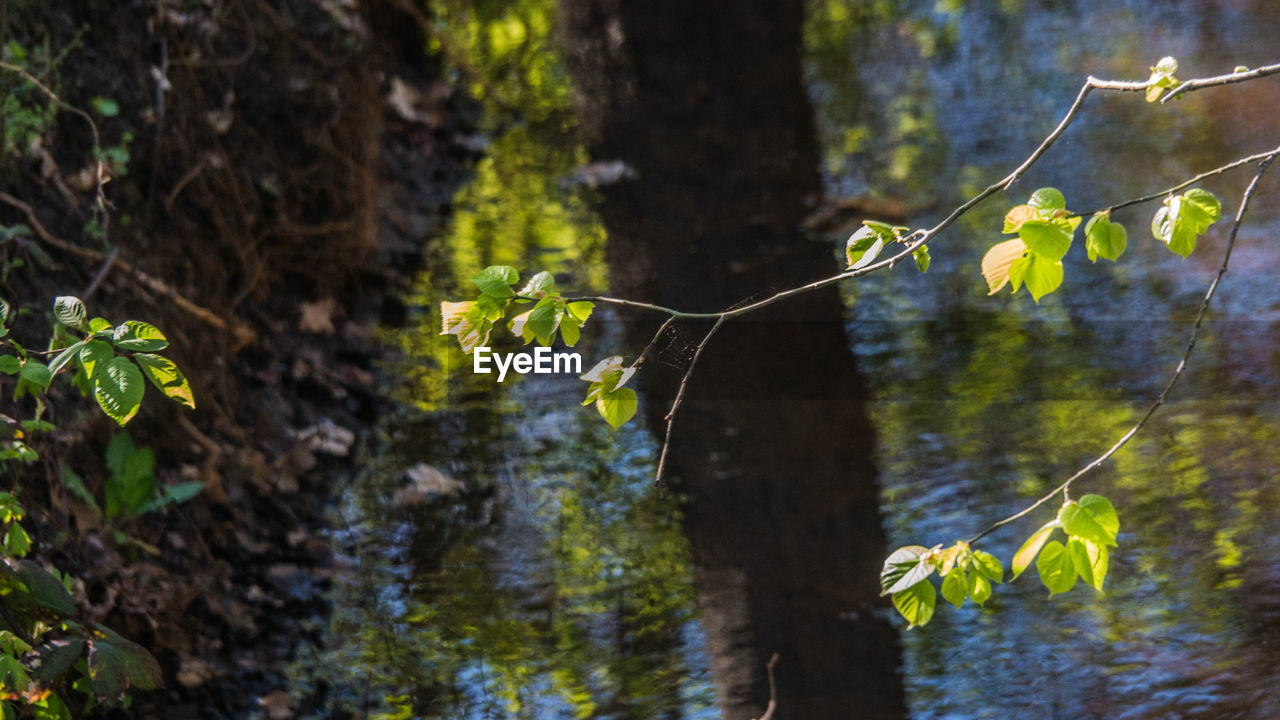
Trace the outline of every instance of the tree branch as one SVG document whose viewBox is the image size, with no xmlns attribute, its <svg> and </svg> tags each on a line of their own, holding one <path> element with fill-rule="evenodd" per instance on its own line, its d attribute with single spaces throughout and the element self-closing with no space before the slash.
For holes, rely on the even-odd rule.
<svg viewBox="0 0 1280 720">
<path fill-rule="evenodd" d="M 663 473 L 668 452 L 675 416 L 683 400 L 690 379 L 700 357 L 707 344 L 716 332 L 728 318 L 723 316 L 717 320 L 699 343 L 678 388 L 676 396 L 670 409 L 665 418 L 667 424 L 654 480 L 655 485 L 661 485 Z"/>
<path fill-rule="evenodd" d="M 1168 396 L 1187 368 L 1189 358 L 1197 342 L 1203 321 L 1213 298 L 1227 269 L 1242 221 L 1261 178 L 1271 164 L 1280 153 L 1280 148 L 1276 148 L 1263 159 L 1258 170 L 1244 192 L 1232 225 L 1221 264 L 1201 303 L 1185 349 L 1178 364 L 1161 392 L 1140 419 L 1106 451 L 1083 467 L 1047 494 L 1017 513 L 994 523 L 967 541 L 971 545 L 1001 527 L 1022 518 L 1060 494 L 1066 494 L 1074 482 L 1095 469 L 1111 457 L 1140 431 L 1167 400 Z"/>
</svg>

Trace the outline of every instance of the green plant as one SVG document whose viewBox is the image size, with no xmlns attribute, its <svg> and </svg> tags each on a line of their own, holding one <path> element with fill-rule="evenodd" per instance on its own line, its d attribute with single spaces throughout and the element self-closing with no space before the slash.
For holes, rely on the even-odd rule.
<svg viewBox="0 0 1280 720">
<path fill-rule="evenodd" d="M 1015 293 L 1025 286 L 1035 303 L 1059 288 L 1064 278 L 1063 261 L 1085 216 L 1084 243 L 1088 259 L 1118 260 L 1128 245 L 1127 229 L 1112 219 L 1113 210 L 1162 199 L 1150 223 L 1152 237 L 1184 259 L 1193 253 L 1201 236 L 1222 217 L 1221 202 L 1207 190 L 1191 187 L 1206 178 L 1253 164 L 1257 170 L 1241 197 L 1218 274 L 1205 293 L 1181 359 L 1165 387 L 1141 419 L 1109 449 L 1029 507 L 948 548 L 913 545 L 897 549 L 887 558 L 881 576 L 882 590 L 912 627 L 926 624 L 933 615 L 938 591 L 929 578 L 938 573 L 944 598 L 959 608 L 968 598 L 981 605 L 992 595 L 992 583 L 1004 582 L 1004 569 L 998 558 L 971 546 L 993 531 L 1027 515 L 1061 494 L 1062 504 L 1055 518 L 1034 532 L 1012 559 L 1015 580 L 1033 561 L 1051 597 L 1070 590 L 1080 578 L 1100 592 L 1107 573 L 1110 549 L 1116 546 L 1120 519 L 1111 503 L 1097 494 L 1071 499 L 1071 484 L 1106 461 L 1138 432 L 1164 402 L 1186 368 L 1204 318 L 1228 264 L 1241 222 L 1262 176 L 1280 153 L 1278 146 L 1211 169 L 1161 191 L 1085 213 L 1068 210 L 1063 194 L 1053 187 L 1040 188 L 1004 215 L 1002 233 L 1016 235 L 989 248 L 980 268 L 991 295 L 1009 285 Z M 1203 88 L 1232 84 L 1280 73 L 1280 64 L 1253 69 L 1238 66 L 1229 74 L 1184 81 L 1176 79 L 1177 62 L 1166 57 L 1154 66 L 1146 82 L 1110 81 L 1089 77 L 1061 122 L 1015 170 L 954 209 L 932 228 L 916 229 L 866 219 L 845 245 L 846 269 L 835 275 L 719 312 L 687 312 L 643 302 L 609 297 L 563 298 L 546 272 L 538 273 L 517 293 L 518 271 L 506 266 L 490 266 L 470 279 L 482 292 L 474 302 L 442 302 L 443 334 L 455 334 L 464 353 L 486 344 L 512 303 L 537 301 L 535 309 L 511 320 L 511 331 L 529 342 L 551 345 L 559 328 L 566 345 L 574 345 L 595 301 L 668 315 L 668 319 L 631 364 L 624 366 L 622 355 L 606 359 L 581 378 L 591 383 L 585 404 L 595 402 L 601 415 L 615 428 L 635 415 L 635 393 L 623 387 L 672 321 L 694 319 L 715 320 L 696 347 L 666 417 L 666 434 L 657 464 L 656 479 L 661 480 L 674 418 L 703 348 L 724 322 L 789 298 L 880 270 L 912 257 L 919 272 L 927 272 L 931 261 L 927 244 L 973 208 L 1015 183 L 1063 135 L 1092 91 L 1143 92 L 1148 103 L 1166 103 Z M 1059 528 L 1066 534 L 1066 544 L 1048 539 Z M 896 248 L 887 259 L 878 259 L 886 248 Z"/>
<path fill-rule="evenodd" d="M 61 469 L 61 478 L 64 486 L 75 496 L 106 516 L 108 520 L 119 522 L 190 500 L 199 494 L 203 488 L 203 482 L 192 482 L 161 486 L 154 474 L 155 461 L 152 449 L 148 447 L 137 447 L 128 432 L 120 432 L 106 449 L 105 464 L 110 473 L 103 486 L 102 508 L 77 474 L 64 464 Z"/>
</svg>

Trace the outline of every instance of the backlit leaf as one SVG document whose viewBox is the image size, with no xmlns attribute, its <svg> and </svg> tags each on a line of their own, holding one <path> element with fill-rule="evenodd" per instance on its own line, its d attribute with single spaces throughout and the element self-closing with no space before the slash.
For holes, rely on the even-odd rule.
<svg viewBox="0 0 1280 720">
<path fill-rule="evenodd" d="M 1094 214 L 1085 226 L 1086 248 L 1090 261 L 1095 263 L 1099 256 L 1115 262 L 1127 247 L 1127 233 L 1124 227 L 1118 223 L 1111 222 L 1109 212 L 1104 211 Z"/>
<path fill-rule="evenodd" d="M 1045 545 L 1036 562 L 1037 571 L 1043 583 L 1050 591 L 1050 596 L 1067 592 L 1073 587 L 1077 579 L 1077 573 L 1070 554 L 1064 545 L 1057 541 L 1051 541 Z"/>
<path fill-rule="evenodd" d="M 983 275 L 989 287 L 989 294 L 993 295 L 1005 286 L 1010 280 L 1010 272 L 1012 265 L 1024 255 L 1027 249 L 1025 244 L 1019 237 L 995 245 L 988 250 L 983 259 L 981 265 Z"/>
<path fill-rule="evenodd" d="M 893 594 L 893 602 L 895 606 L 909 624 L 909 628 L 922 626 L 928 623 L 934 612 L 937 591 L 928 580 L 923 580 L 908 588 Z"/>
<path fill-rule="evenodd" d="M 955 567 L 944 577 L 941 588 L 941 593 L 944 598 L 958 609 L 962 606 L 966 599 L 968 592 L 968 586 L 963 568 Z"/>
<path fill-rule="evenodd" d="M 144 375 L 162 392 L 168 397 L 189 408 L 195 410 L 194 398 L 188 381 L 174 362 L 162 356 L 149 353 L 139 353 L 133 356 L 141 368 Z"/>
<path fill-rule="evenodd" d="M 1051 522 L 1037 530 L 1019 549 L 1015 554 L 1011 563 L 1012 579 L 1016 579 L 1034 560 L 1057 525 Z"/>
</svg>

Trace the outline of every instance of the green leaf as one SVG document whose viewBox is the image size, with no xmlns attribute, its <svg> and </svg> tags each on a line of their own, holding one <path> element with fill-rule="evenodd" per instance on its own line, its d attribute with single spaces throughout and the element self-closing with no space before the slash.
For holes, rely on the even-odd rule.
<svg viewBox="0 0 1280 720">
<path fill-rule="evenodd" d="M 31 682 L 26 670 L 17 659 L 9 655 L 0 655 L 0 690 L 9 693 L 19 694 L 26 691 Z"/>
<path fill-rule="evenodd" d="M 33 673 L 34 679 L 44 687 L 53 687 L 65 673 L 71 669 L 84 652 L 86 642 L 83 638 L 71 636 L 49 641 L 36 648 L 36 652 L 40 660 L 39 667 Z"/>
<path fill-rule="evenodd" d="M 195 406 L 194 397 L 187 379 L 174 362 L 162 356 L 149 353 L 138 353 L 133 356 L 145 376 L 163 393 L 180 404 L 194 410 Z"/>
<path fill-rule="evenodd" d="M 74 357 L 79 353 L 80 349 L 86 345 L 89 340 L 82 340 L 71 345 L 64 349 L 50 362 L 49 367 L 50 372 L 55 374 Z"/>
<path fill-rule="evenodd" d="M 990 598 L 992 592 L 992 588 L 990 580 L 980 573 L 975 572 L 968 575 L 968 595 L 977 604 L 981 606 Z"/>
<path fill-rule="evenodd" d="M 1098 256 L 1115 262 L 1127 247 L 1127 232 L 1121 224 L 1111 222 L 1109 210 L 1093 214 L 1085 228 L 1086 248 L 1090 262 L 1096 262 Z"/>
<path fill-rule="evenodd" d="M 1091 559 L 1083 541 L 1077 537 L 1071 537 L 1067 544 L 1067 551 L 1071 558 L 1072 563 L 1079 577 L 1090 585 L 1094 585 Z"/>
<path fill-rule="evenodd" d="M 541 345 L 548 346 L 552 344 L 556 332 L 559 327 L 565 311 L 563 301 L 557 297 L 546 297 L 539 301 L 529 313 L 523 329 L 524 333 L 531 333 Z"/>
<path fill-rule="evenodd" d="M 1077 578 L 1077 573 L 1070 554 L 1064 545 L 1057 541 L 1051 541 L 1045 545 L 1036 562 L 1037 571 L 1043 583 L 1050 591 L 1050 596 L 1067 592 L 1074 586 Z"/>
<path fill-rule="evenodd" d="M 880 577 L 882 591 L 881 596 L 890 594 L 892 588 L 896 587 L 904 576 L 921 563 L 923 557 L 930 552 L 928 548 L 920 546 L 905 546 L 897 549 L 886 558 Z M 912 583 L 908 583 L 904 588 Z"/>
<path fill-rule="evenodd" d="M 925 580 L 937 569 L 933 562 L 922 558 L 906 568 L 899 578 L 881 594 L 889 594 L 896 593 L 907 589 Z"/>
<path fill-rule="evenodd" d="M 1016 285 L 1023 282 L 1037 304 L 1041 298 L 1057 289 L 1061 285 L 1063 278 L 1063 266 L 1060 260 L 1049 260 L 1035 254 L 1029 254 L 1020 261 L 1011 269 L 1010 278 Z"/>
<path fill-rule="evenodd" d="M 1109 501 L 1100 495 L 1086 495 L 1079 500 L 1064 504 L 1059 512 L 1058 520 L 1067 534 L 1105 546 L 1115 546 L 1119 526 L 1117 514 Z"/>
<path fill-rule="evenodd" d="M 529 297 L 540 299 L 548 295 L 557 294 L 554 276 L 549 272 L 543 271 L 534 275 L 516 295 L 524 297 Z"/>
<path fill-rule="evenodd" d="M 96 317 L 89 321 L 89 331 L 93 333 L 102 332 L 111 328 L 112 324 L 104 318 Z"/>
<path fill-rule="evenodd" d="M 13 606 L 42 609 L 64 617 L 74 614 L 74 605 L 70 596 L 60 582 L 37 563 L 25 559 L 19 560 L 10 560 L 0 563 L 0 593 L 4 598 L 4 602 Z"/>
<path fill-rule="evenodd" d="M 42 390 L 47 390 L 52 379 L 52 374 L 47 366 L 33 359 L 28 359 L 22 366 L 20 373 L 20 378 Z"/>
<path fill-rule="evenodd" d="M 941 588 L 941 593 L 944 598 L 958 609 L 962 607 L 968 593 L 968 586 L 963 568 L 955 567 L 944 577 Z"/>
<path fill-rule="evenodd" d="M 1103 586 L 1109 567 L 1109 552 L 1106 546 L 1094 544 L 1086 540 L 1081 540 L 1086 550 L 1090 567 L 1091 585 L 1099 592 L 1103 591 Z"/>
<path fill-rule="evenodd" d="M 1002 562 L 995 556 L 984 551 L 979 550 L 973 552 L 973 568 L 979 573 L 991 581 L 997 583 L 1003 582 L 1004 572 Z"/>
<path fill-rule="evenodd" d="M 111 357 L 92 373 L 92 380 L 95 399 L 106 414 L 122 426 L 126 424 L 136 415 L 143 397 L 145 382 L 142 373 L 136 365 L 126 357 Z"/>
<path fill-rule="evenodd" d="M 64 463 L 60 469 L 60 476 L 62 484 L 70 493 L 92 507 L 97 508 L 97 504 L 93 496 L 84 485 L 83 480 L 66 465 Z"/>
<path fill-rule="evenodd" d="M 56 320 L 69 328 L 81 328 L 86 321 L 87 311 L 82 301 L 74 296 L 59 296 L 54 299 L 53 310 Z"/>
<path fill-rule="evenodd" d="M 909 628 L 922 626 L 928 623 L 932 617 L 936 603 L 936 590 L 928 580 L 923 580 L 908 588 L 893 594 L 893 602 L 895 606 L 909 624 Z"/>
<path fill-rule="evenodd" d="M 111 359 L 115 354 L 110 344 L 99 340 L 91 340 L 79 351 L 79 360 L 87 376 L 92 380 L 99 365 Z"/>
<path fill-rule="evenodd" d="M 1166 56 L 1159 61 L 1156 66 L 1150 68 L 1151 72 L 1148 82 L 1148 86 L 1145 95 L 1146 102 L 1151 103 L 1159 99 L 1164 90 L 1179 84 L 1174 74 L 1178 67 L 1176 59 Z"/>
<path fill-rule="evenodd" d="M 95 97 L 90 101 L 93 108 L 96 113 L 104 117 L 115 117 L 119 112 L 119 107 L 117 102 L 109 98 L 101 97 Z"/>
<path fill-rule="evenodd" d="M 159 664 L 144 648 L 120 636 L 101 625 L 95 625 L 95 631 L 89 642 L 88 672 L 95 694 L 106 697 L 121 697 L 128 689 L 153 690 L 163 687 L 162 673 Z"/>
<path fill-rule="evenodd" d="M 874 226 L 865 225 L 852 234 L 846 242 L 846 256 L 849 269 L 858 269 L 872 263 L 886 244 L 886 235 L 891 238 L 891 232 L 879 231 Z"/>
<path fill-rule="evenodd" d="M 587 301 L 577 301 L 569 303 L 565 306 L 565 313 L 561 321 L 560 329 L 563 341 L 569 347 L 574 347 L 580 338 L 580 330 L 592 313 L 595 304 Z"/>
<path fill-rule="evenodd" d="M 1060 210 L 1065 209 L 1065 199 L 1062 193 L 1054 187 L 1045 187 L 1036 190 L 1031 196 L 1027 204 L 1032 207 L 1038 210 Z"/>
<path fill-rule="evenodd" d="M 15 522 L 10 524 L 4 536 L 3 542 L 4 546 L 10 555 L 17 557 L 23 557 L 29 552 L 31 545 L 31 541 L 29 536 L 23 527 Z"/>
<path fill-rule="evenodd" d="M 922 245 L 913 251 L 913 258 L 917 268 L 922 274 L 928 272 L 931 264 L 931 257 L 927 245 Z"/>
<path fill-rule="evenodd" d="M 1184 206 L 1182 213 L 1185 218 L 1194 223 L 1197 232 L 1202 232 L 1221 218 L 1221 206 L 1219 201 L 1211 192 L 1198 188 L 1194 188 L 1183 194 Z"/>
<path fill-rule="evenodd" d="M 7 324 L 11 310 L 11 306 L 7 300 L 0 298 L 0 325 Z"/>
<path fill-rule="evenodd" d="M 1049 260 L 1059 260 L 1067 254 L 1072 241 L 1072 234 L 1057 223 L 1047 220 L 1030 220 L 1022 224 L 1018 230 L 1018 235 L 1032 253 Z"/>
<path fill-rule="evenodd" d="M 145 352 L 153 352 L 165 349 L 168 345 L 167 339 L 156 327 L 144 322 L 131 320 L 123 323 L 116 327 L 113 338 L 113 342 L 116 347 L 123 350 Z"/>
<path fill-rule="evenodd" d="M 1056 523 L 1052 522 L 1038 529 L 1019 549 L 1015 554 L 1011 563 L 1012 577 L 1014 581 L 1032 563 L 1056 527 Z"/>
<path fill-rule="evenodd" d="M 597 409 L 603 418 L 615 429 L 626 423 L 635 415 L 638 404 L 636 392 L 629 388 L 623 388 L 610 391 L 604 391 L 597 397 L 596 404 Z"/>
<path fill-rule="evenodd" d="M 17 356 L 11 355 L 0 355 L 0 373 L 11 375 L 18 373 L 21 369 L 22 365 L 21 361 Z"/>
<path fill-rule="evenodd" d="M 134 442 L 128 433 L 122 431 L 116 435 L 108 445 L 105 456 L 106 464 L 112 475 L 121 477 L 125 472 L 125 466 L 128 459 L 136 450 Z"/>
<path fill-rule="evenodd" d="M 511 286 L 518 281 L 518 272 L 514 268 L 507 266 L 489 266 L 470 279 L 481 291 L 485 295 L 500 299 L 507 298 L 514 296 Z"/>
<path fill-rule="evenodd" d="M 1197 243 L 1198 236 L 1207 230 L 1209 226 L 1221 217 L 1220 203 L 1212 194 L 1197 187 L 1182 195 L 1166 198 L 1164 207 L 1160 208 L 1153 217 L 1151 229 L 1153 236 L 1165 243 L 1170 250 L 1185 258 L 1193 252 Z"/>
</svg>

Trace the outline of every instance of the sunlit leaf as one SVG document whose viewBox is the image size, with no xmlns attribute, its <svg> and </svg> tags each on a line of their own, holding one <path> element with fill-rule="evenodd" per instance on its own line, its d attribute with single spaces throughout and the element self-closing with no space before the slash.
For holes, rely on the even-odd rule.
<svg viewBox="0 0 1280 720">
<path fill-rule="evenodd" d="M 1057 541 L 1051 541 L 1045 545 L 1036 562 L 1037 571 L 1043 583 L 1050 591 L 1050 596 L 1067 592 L 1073 587 L 1077 579 L 1077 573 L 1070 554 L 1064 545 Z"/>
<path fill-rule="evenodd" d="M 106 414 L 124 427 L 137 413 L 143 398 L 145 381 L 142 373 L 132 361 L 125 357 L 113 357 L 102 363 L 102 367 L 96 369 L 92 376 L 95 399 Z"/>
<path fill-rule="evenodd" d="M 85 322 L 87 315 L 87 311 L 82 301 L 74 296 L 57 296 L 54 301 L 53 312 L 57 321 L 70 328 L 80 328 Z"/>
<path fill-rule="evenodd" d="M 978 550 L 973 552 L 973 568 L 979 573 L 991 581 L 997 583 L 1003 582 L 1004 569 L 1002 563 L 996 556 L 981 550 Z"/>
<path fill-rule="evenodd" d="M 1115 546 L 1119 526 L 1118 517 L 1111 503 L 1104 497 L 1097 495 L 1086 495 L 1079 500 L 1064 504 L 1059 512 L 1058 520 L 1067 534 L 1105 546 Z"/>
<path fill-rule="evenodd" d="M 1057 525 L 1051 522 L 1037 530 L 1019 549 L 1015 554 L 1011 563 L 1012 579 L 1016 579 L 1035 559 Z"/>
<path fill-rule="evenodd" d="M 1005 216 L 1002 231 L 1004 233 L 1016 233 L 1023 223 L 1032 220 L 1038 220 L 1042 217 L 1038 209 L 1029 205 L 1019 205 L 1011 209 Z"/>
<path fill-rule="evenodd" d="M 1045 220 L 1030 220 L 1022 224 L 1018 230 L 1018 234 L 1030 252 L 1049 260 L 1059 260 L 1067 254 L 1072 241 L 1072 234 L 1056 222 Z"/>
<path fill-rule="evenodd" d="M 923 273 L 927 273 L 931 265 L 931 258 L 927 245 L 922 245 L 912 251 L 913 259 L 919 272 Z"/>
<path fill-rule="evenodd" d="M 626 423 L 635 415 L 638 404 L 636 392 L 629 388 L 621 388 L 603 392 L 597 397 L 596 406 L 599 412 L 609 425 L 616 429 Z"/>
<path fill-rule="evenodd" d="M 1025 244 L 1019 237 L 993 245 L 985 255 L 981 264 L 983 275 L 989 287 L 989 294 L 993 295 L 1005 286 L 1010 280 L 1010 272 L 1012 265 L 1024 255 L 1027 249 Z"/>
<path fill-rule="evenodd" d="M 1035 190 L 1028 201 L 1028 205 L 1038 210 L 1060 210 L 1065 209 L 1065 199 L 1062 193 L 1054 187 L 1045 187 Z"/>
<path fill-rule="evenodd" d="M 992 591 L 991 581 L 986 577 L 979 573 L 975 572 L 969 574 L 967 579 L 968 585 L 968 596 L 977 604 L 981 606 L 990 598 Z"/>
<path fill-rule="evenodd" d="M 955 567 L 944 577 L 941 587 L 941 593 L 944 598 L 958 609 L 962 606 L 966 599 L 968 592 L 968 586 L 963 568 Z"/>
<path fill-rule="evenodd" d="M 159 355 L 148 353 L 138 353 L 133 356 L 141 368 L 144 374 L 156 387 L 168 397 L 191 409 L 195 409 L 194 397 L 188 381 L 176 364 L 167 358 Z"/>
<path fill-rule="evenodd" d="M 1086 248 L 1090 261 L 1095 262 L 1099 256 L 1115 262 L 1127 247 L 1127 232 L 1123 226 L 1110 220 L 1110 213 L 1106 211 L 1093 214 L 1085 228 Z"/>
<path fill-rule="evenodd" d="M 485 295 L 500 299 L 507 298 L 514 296 L 511 286 L 518 281 L 518 271 L 514 268 L 507 266 L 489 266 L 470 278 L 471 282 L 475 284 L 481 291 Z"/>
<path fill-rule="evenodd" d="M 909 624 L 909 628 L 923 626 L 929 622 L 934 612 L 937 591 L 928 580 L 923 580 L 908 588 L 894 593 L 892 598 L 895 606 Z"/>
<path fill-rule="evenodd" d="M 1050 260 L 1035 254 L 1029 254 L 1021 260 L 1022 266 L 1010 269 L 1011 281 L 1016 273 L 1020 282 L 1025 283 L 1028 291 L 1037 303 L 1041 298 L 1057 289 L 1063 281 L 1063 266 L 1061 260 Z"/>
</svg>

